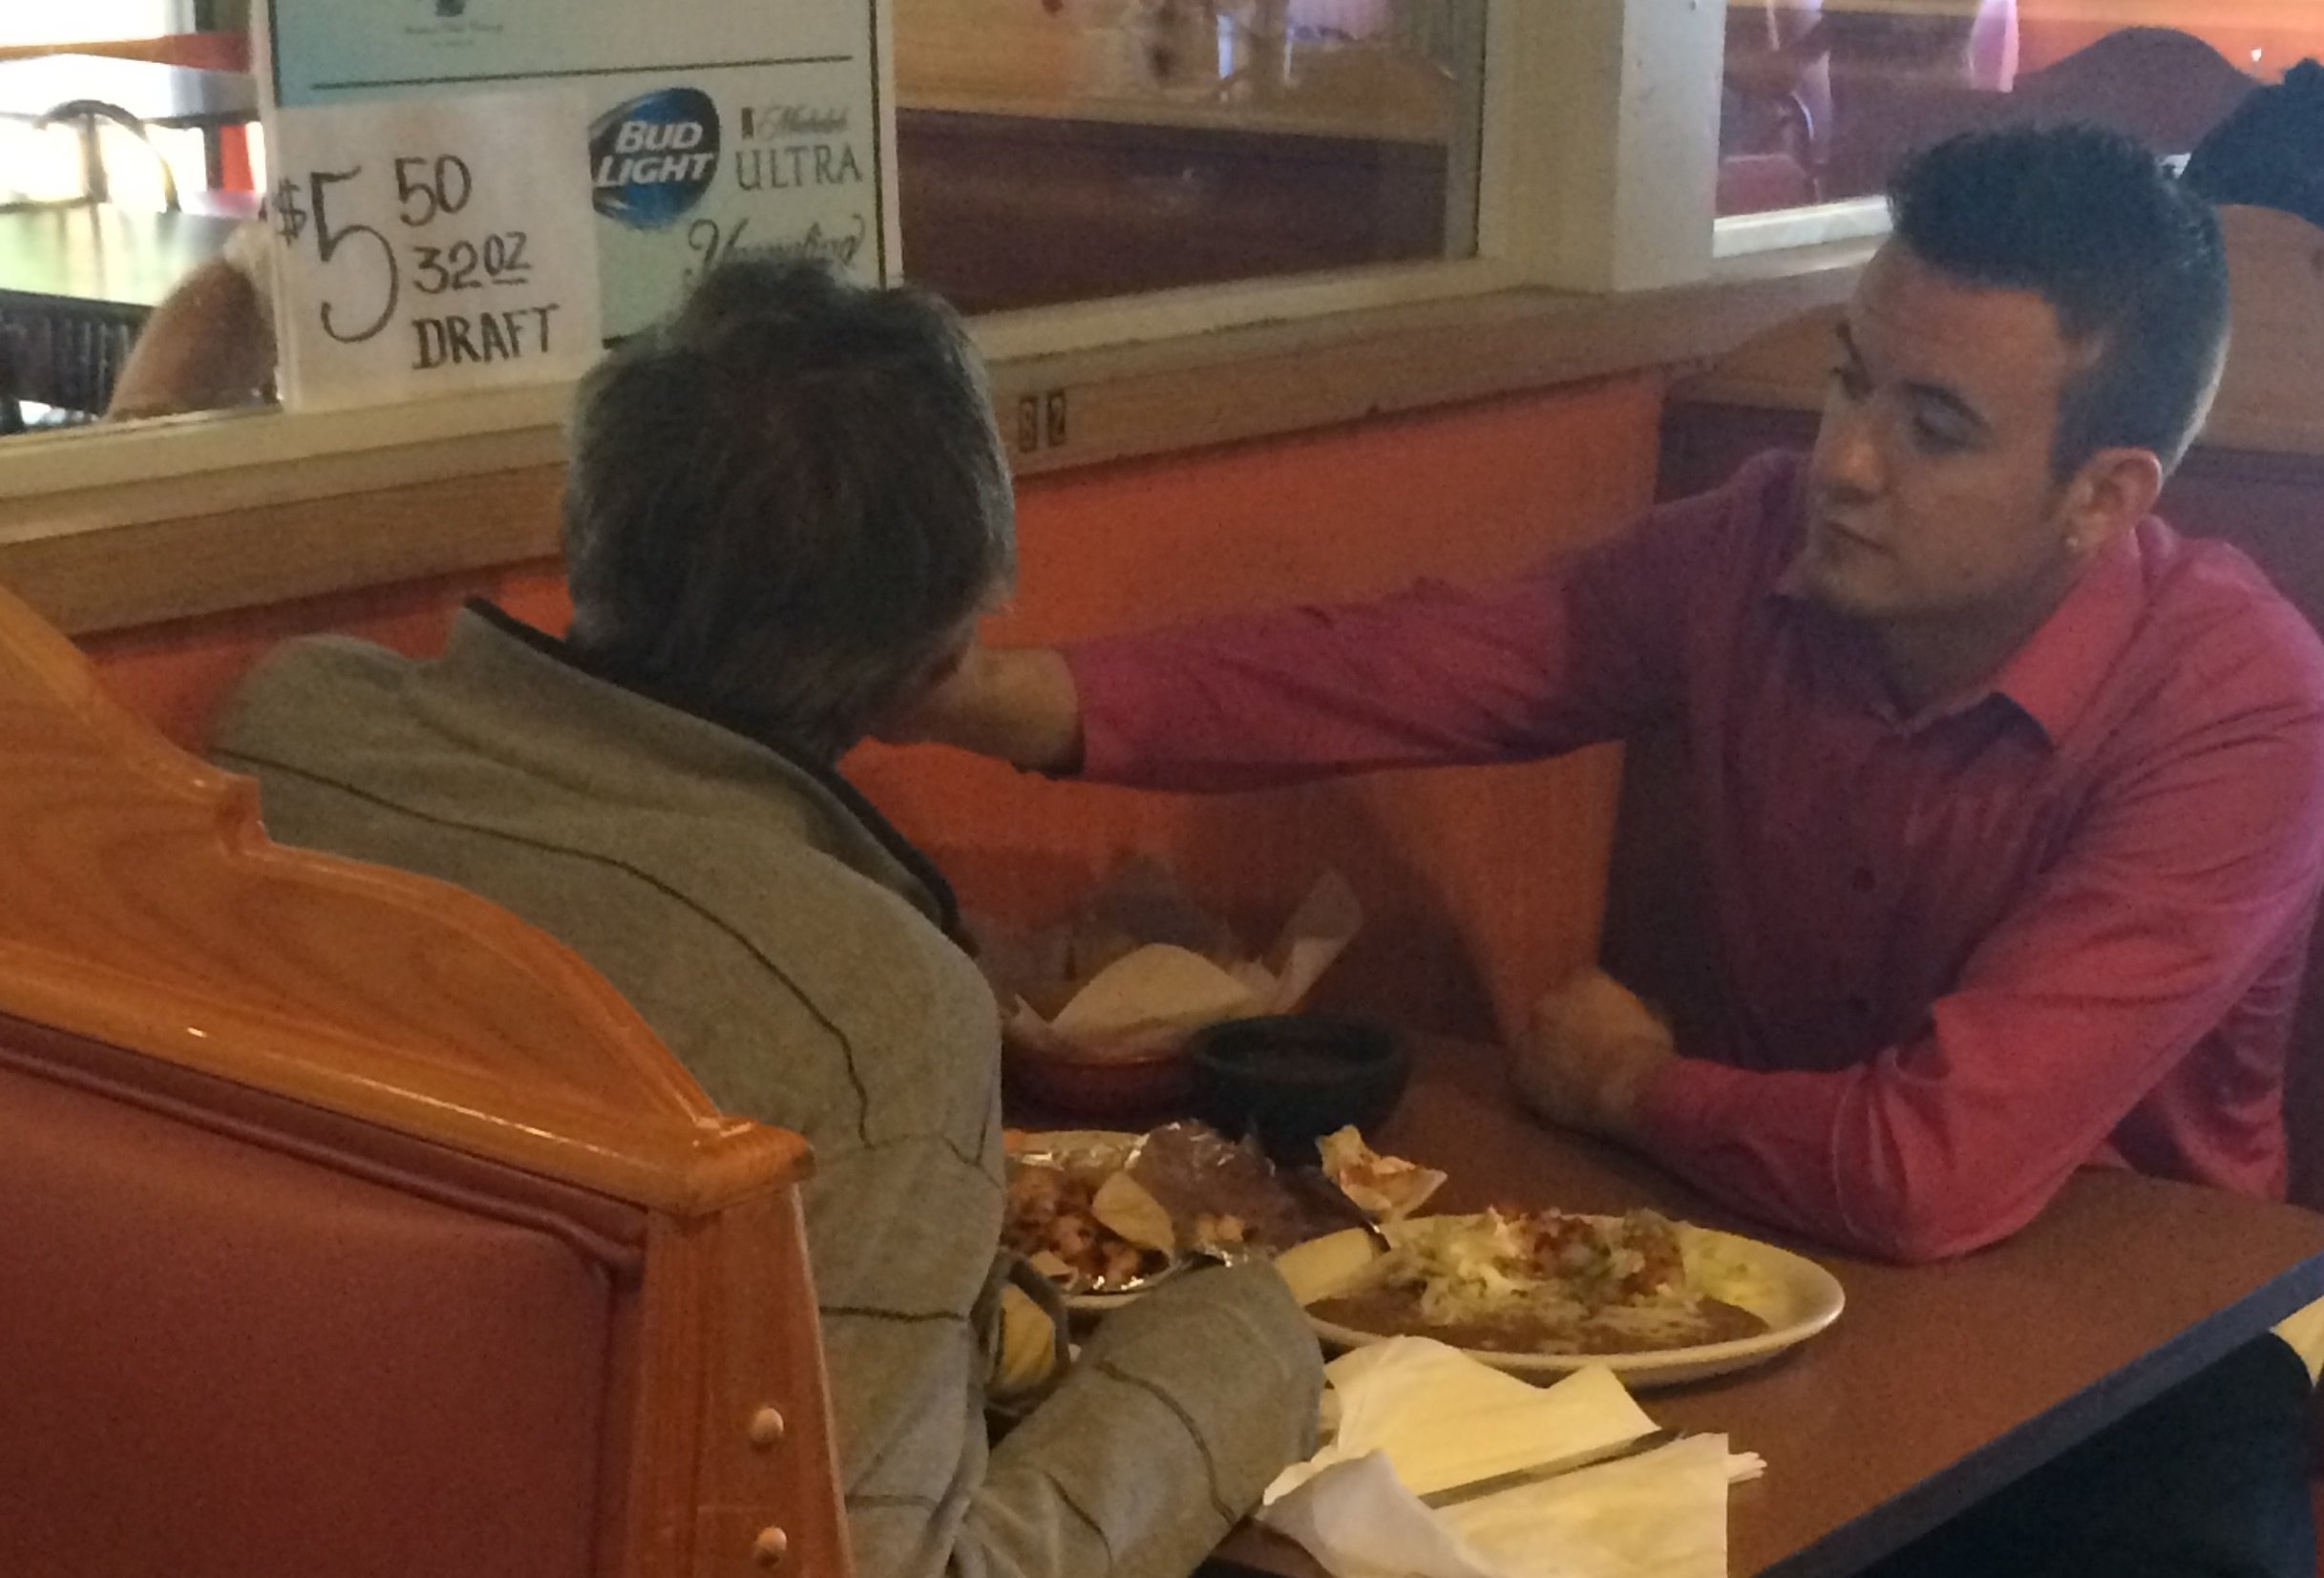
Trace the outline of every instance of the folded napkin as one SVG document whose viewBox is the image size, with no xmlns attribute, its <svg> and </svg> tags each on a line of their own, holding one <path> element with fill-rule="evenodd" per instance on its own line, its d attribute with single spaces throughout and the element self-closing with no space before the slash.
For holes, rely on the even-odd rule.
<svg viewBox="0 0 2324 1578">
<path fill-rule="evenodd" d="M 1724 1437 L 1693 1437 L 1630 1459 L 1590 1462 L 1652 1432 L 1655 1426 L 1608 1370 L 1590 1367 L 1542 1390 L 1426 1338 L 1405 1337 L 1354 1351 L 1326 1367 L 1339 1420 L 1335 1438 L 1309 1461 L 1286 1470 L 1268 1490 L 1259 1520 L 1298 1542 L 1340 1578 L 1724 1578 L 1726 1484 L 1758 1472 L 1756 1457 L 1729 1457 Z M 1433 1509 L 1421 1500 L 1519 1471 L 1551 1475 Z"/>
</svg>

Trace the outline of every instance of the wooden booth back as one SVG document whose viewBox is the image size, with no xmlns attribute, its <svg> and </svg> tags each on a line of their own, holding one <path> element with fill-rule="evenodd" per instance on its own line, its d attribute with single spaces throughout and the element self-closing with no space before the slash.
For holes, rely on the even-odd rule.
<svg viewBox="0 0 2324 1578">
<path fill-rule="evenodd" d="M 105 697 L 79 653 L 11 598 L 0 594 L 0 1572 L 56 1578 L 494 1572 L 507 1578 L 657 1578 L 789 1570 L 843 1575 L 848 1567 L 819 1340 L 796 1193 L 811 1161 L 800 1138 L 720 1115 L 625 1002 L 567 949 L 472 895 L 430 881 L 269 844 L 251 785 L 186 756 Z"/>
</svg>

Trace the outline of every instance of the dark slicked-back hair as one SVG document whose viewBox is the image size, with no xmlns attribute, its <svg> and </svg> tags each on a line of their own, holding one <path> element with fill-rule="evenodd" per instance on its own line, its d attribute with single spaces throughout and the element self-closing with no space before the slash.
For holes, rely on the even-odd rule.
<svg viewBox="0 0 2324 1578">
<path fill-rule="evenodd" d="M 564 515 L 575 649 L 618 679 L 701 701 L 831 756 L 856 742 L 931 669 L 966 619 L 1014 576 L 1014 527 L 1010 483 L 979 362 L 955 313 L 918 290 L 859 288 L 813 263 L 738 254 L 710 271 L 670 320 L 622 344 L 583 382 L 578 398 Z"/>
<path fill-rule="evenodd" d="M 2052 460 L 2055 474 L 2064 480 L 2102 448 L 2150 449 L 2169 471 L 2182 458 L 2207 411 L 2224 358 L 2228 332 L 2228 277 L 2217 221 L 2208 204 L 2164 171 L 2150 152 L 2125 136 L 2089 125 L 2013 128 L 1956 137 L 1917 155 L 1895 175 L 1889 191 L 1895 236 L 1919 261 L 1965 284 L 2037 292 L 2055 309 L 2063 338 L 2087 359 L 2063 391 Z"/>
<path fill-rule="evenodd" d="M 2292 67 L 2280 83 L 2255 89 L 2197 145 L 2183 179 L 2213 203 L 2264 206 L 2293 214 L 2324 229 L 2324 65 L 2312 58 Z"/>
</svg>

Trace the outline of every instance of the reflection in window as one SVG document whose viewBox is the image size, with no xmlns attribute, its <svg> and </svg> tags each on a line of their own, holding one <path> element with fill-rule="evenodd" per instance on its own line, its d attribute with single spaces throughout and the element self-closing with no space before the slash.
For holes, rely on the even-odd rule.
<svg viewBox="0 0 2324 1578">
<path fill-rule="evenodd" d="M 212 185 L 203 133 L 188 128 L 146 127 L 140 136 L 111 122 L 95 126 L 97 153 L 107 174 L 107 200 L 127 208 L 150 211 L 165 208 L 167 191 L 174 186 L 182 205 L 199 209 L 214 205 L 209 195 L 222 189 Z M 76 201 L 84 195 L 87 183 L 82 135 L 76 124 L 39 125 L 21 119 L 0 118 L 0 207 Z"/>
<path fill-rule="evenodd" d="M 133 5 L 107 1 L 0 20 L 0 44 L 21 45 L 69 20 L 63 50 L 0 50 L 0 432 L 91 422 L 106 414 L 155 414 L 247 403 L 264 398 L 271 379 L 271 335 L 251 265 L 234 259 L 256 251 L 260 178 L 254 155 L 255 87 L 247 74 L 247 37 L 241 30 L 182 31 L 223 11 L 177 0 Z"/>
<path fill-rule="evenodd" d="M 973 312 L 1109 296 L 1182 285 L 1472 253 L 1484 0 L 897 0 L 899 194 L 906 272 Z"/>
<path fill-rule="evenodd" d="M 2257 83 L 2273 80 L 2303 56 L 2324 54 L 2324 9 L 2308 0 L 1730 0 L 1721 122 L 1720 214 L 1731 216 L 1874 195 L 1905 154 L 1955 132 L 2023 119 L 2088 118 L 2130 132 L 2165 155 L 2185 154 Z"/>
</svg>

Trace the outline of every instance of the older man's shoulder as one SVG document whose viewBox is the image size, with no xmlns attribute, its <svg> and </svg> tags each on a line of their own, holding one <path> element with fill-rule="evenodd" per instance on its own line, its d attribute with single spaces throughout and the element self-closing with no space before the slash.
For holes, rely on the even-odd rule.
<svg viewBox="0 0 2324 1578">
<path fill-rule="evenodd" d="M 304 740 L 360 720 L 376 720 L 415 665 L 415 661 L 375 643 L 347 636 L 329 635 L 296 638 L 268 652 L 230 692 L 210 733 L 211 749 L 229 756 Z"/>
</svg>

